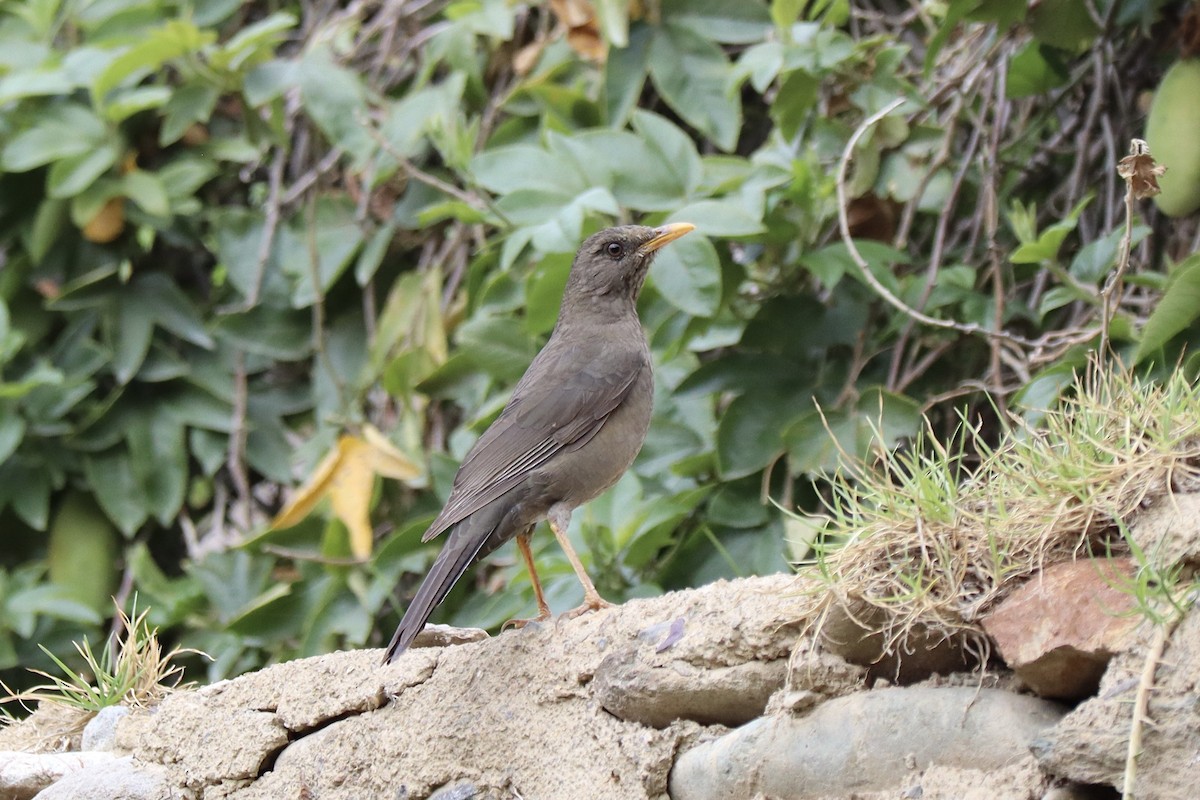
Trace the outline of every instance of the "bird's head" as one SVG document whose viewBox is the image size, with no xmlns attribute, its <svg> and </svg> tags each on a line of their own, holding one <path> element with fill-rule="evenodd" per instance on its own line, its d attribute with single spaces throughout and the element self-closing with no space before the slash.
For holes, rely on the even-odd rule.
<svg viewBox="0 0 1200 800">
<path fill-rule="evenodd" d="M 630 225 L 605 229 L 589 237 L 581 246 L 573 262 L 564 297 L 564 304 L 568 301 L 617 297 L 636 301 L 653 258 L 661 247 L 693 230 L 695 226 L 689 223 L 674 223 L 656 227 Z"/>
</svg>

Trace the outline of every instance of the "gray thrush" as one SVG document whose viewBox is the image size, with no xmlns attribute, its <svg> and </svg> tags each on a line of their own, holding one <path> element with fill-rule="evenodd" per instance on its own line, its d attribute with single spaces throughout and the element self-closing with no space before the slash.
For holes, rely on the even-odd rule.
<svg viewBox="0 0 1200 800">
<path fill-rule="evenodd" d="M 534 567 L 529 541 L 536 522 L 547 519 L 584 589 L 584 604 L 565 614 L 570 617 L 610 605 L 598 594 L 566 536 L 572 511 L 612 486 L 632 463 L 644 441 L 651 417 L 653 386 L 650 351 L 636 311 L 636 302 L 656 250 L 694 229 L 690 223 L 675 223 L 659 227 L 625 226 L 606 229 L 585 240 L 573 261 L 553 334 L 517 384 L 506 407 L 468 453 L 457 474 L 445 506 L 422 537 L 425 542 L 449 529 L 447 542 L 410 603 L 388 647 L 384 663 L 396 660 L 411 644 L 436 607 L 470 566 L 515 536 L 530 575 L 542 621 L 551 616 Z"/>
</svg>

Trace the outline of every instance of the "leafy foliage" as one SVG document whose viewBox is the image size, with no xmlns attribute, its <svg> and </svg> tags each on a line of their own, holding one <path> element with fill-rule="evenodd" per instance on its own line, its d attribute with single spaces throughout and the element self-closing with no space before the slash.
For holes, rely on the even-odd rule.
<svg viewBox="0 0 1200 800">
<path fill-rule="evenodd" d="M 914 436 L 926 410 L 938 426 L 1019 398 L 1034 406 L 1056 393 L 1095 340 L 1102 285 L 1118 256 L 1121 191 L 1104 154 L 1124 151 L 1112 131 L 1135 131 L 1132 100 L 1095 111 L 1090 99 L 1146 89 L 1112 76 L 1150 73 L 1144 33 L 1161 12 L 1148 0 L 1094 22 L 1082 0 L 1055 2 L 1068 27 L 1021 3 L 962 0 L 895 16 L 833 2 L 737 0 L 569 1 L 548 6 L 493 0 L 448 0 L 363 6 L 134 0 L 109 3 L 14 0 L 0 9 L 0 527 L 6 543 L 0 575 L 0 669 L 46 662 L 32 643 L 53 649 L 100 624 L 109 593 L 139 592 L 163 633 L 216 656 L 210 675 L 225 676 L 277 659 L 379 642 L 437 547 L 418 542 L 469 445 L 495 415 L 553 325 L 573 250 L 585 235 L 617 220 L 692 221 L 700 230 L 661 253 L 640 304 L 657 366 L 657 408 L 648 443 L 630 475 L 572 521 L 602 591 L 617 600 L 726 576 L 785 568 L 789 521 L 763 498 L 812 510 L 821 490 L 810 482 L 846 453 L 864 455 Z M 285 530 L 266 531 L 286 488 L 313 476 L 322 458 L 373 424 L 425 472 L 395 484 L 355 471 L 355 545 L 334 507 Z M 490 626 L 527 609 L 533 598 L 515 558 L 503 550 L 446 604 L 446 620 Z M 1167 291 L 1180 301 L 1154 319 L 1137 357 L 1161 364 L 1195 331 L 1190 262 L 1179 266 Z M 1145 302 L 1166 285 L 1160 273 L 1134 270 L 1110 330 L 1117 349 L 1132 352 Z M 565 560 L 544 536 L 537 557 L 553 604 L 578 591 Z M 880 297 L 876 285 L 921 314 L 1012 334 L 1008 339 L 922 325 Z M 1175 253 L 1187 230 L 1151 249 L 1142 226 L 1133 235 L 1141 267 Z M 896 97 L 908 102 L 858 133 L 843 186 L 836 170 L 856 129 Z M 374 547 L 360 520 L 373 486 Z M 856 247 L 838 235 L 840 210 Z"/>
</svg>

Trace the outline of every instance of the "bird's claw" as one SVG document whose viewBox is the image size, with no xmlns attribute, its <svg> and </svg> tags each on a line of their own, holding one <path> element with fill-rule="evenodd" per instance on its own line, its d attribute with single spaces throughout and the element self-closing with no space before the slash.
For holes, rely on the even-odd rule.
<svg viewBox="0 0 1200 800">
<path fill-rule="evenodd" d="M 613 607 L 614 604 L 597 595 L 590 597 L 586 597 L 584 602 L 580 606 L 562 613 L 561 618 L 566 619 L 573 619 L 585 613 Z"/>
<path fill-rule="evenodd" d="M 536 617 L 523 619 L 517 618 L 511 619 L 505 622 L 502 626 L 501 631 L 506 631 L 510 629 L 521 629 L 532 623 L 543 623 L 552 618 L 549 612 L 540 614 Z"/>
</svg>

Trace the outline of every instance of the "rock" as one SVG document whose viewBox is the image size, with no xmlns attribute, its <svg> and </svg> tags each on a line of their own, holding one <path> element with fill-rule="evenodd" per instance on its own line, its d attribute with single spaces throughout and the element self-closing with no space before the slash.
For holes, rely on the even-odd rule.
<svg viewBox="0 0 1200 800">
<path fill-rule="evenodd" d="M 1129 558 L 1085 559 L 1052 565 L 1010 594 L 980 621 L 1008 665 L 1029 688 L 1044 698 L 1075 699 L 1094 694 L 1111 656 L 1129 646 L 1141 617 L 1135 614 L 1133 596 L 1119 588 L 1131 580 L 1137 565 Z"/>
<path fill-rule="evenodd" d="M 1142 551 L 1150 555 L 1156 564 L 1169 565 L 1184 563 L 1200 564 L 1200 525 L 1196 524 L 1200 517 L 1200 493 L 1177 492 L 1157 499 L 1155 503 L 1135 517 L 1130 523 L 1130 533 Z"/>
<path fill-rule="evenodd" d="M 439 647 L 466 644 L 486 639 L 490 637 L 485 630 L 478 628 L 463 628 L 439 624 L 428 624 L 416 637 L 411 646 L 415 648 L 428 647 Z"/>
<path fill-rule="evenodd" d="M 865 692 L 828 701 L 806 716 L 783 715 L 761 718 L 714 741 L 702 743 L 681 754 L 672 771 L 669 786 L 672 800 L 749 800 L 762 795 L 798 799 L 898 788 L 897 781 L 912 769 L 922 770 L 933 764 L 977 770 L 999 769 L 1028 756 L 1027 743 L 1059 720 L 1064 712 L 1056 703 L 993 689 L 910 687 Z"/>
<path fill-rule="evenodd" d="M 1149 722 L 1143 725 L 1142 749 L 1138 759 L 1133 796 L 1158 800 L 1194 800 L 1200 779 L 1200 705 L 1197 701 L 1197 684 L 1200 673 L 1200 614 L 1193 609 L 1176 628 L 1156 670 L 1148 708 Z M 1106 785 L 1121 789 L 1134 704 L 1152 631 L 1143 627 L 1135 647 L 1114 657 L 1100 684 L 1098 695 L 1081 703 L 1056 726 L 1043 735 L 1034 750 L 1044 769 L 1082 784 Z"/>
<path fill-rule="evenodd" d="M 760 680 L 778 686 L 801 625 L 793 576 L 779 575 L 728 582 L 627 603 L 615 608 L 462 645 L 411 649 L 390 666 L 380 666 L 380 650 L 340 653 L 283 664 L 191 692 L 172 694 L 154 711 L 135 711 L 117 726 L 117 744 L 142 762 L 164 765 L 171 786 L 207 800 L 274 800 L 309 797 L 325 800 L 359 800 L 378 797 L 425 798 L 438 791 L 451 798 L 467 784 L 481 797 L 567 798 L 585 796 L 592 800 L 644 800 L 663 797 L 676 751 L 703 730 L 687 719 L 660 730 L 614 716 L 603 707 L 596 679 L 606 658 L 615 653 L 645 654 L 647 664 L 669 664 L 698 685 L 718 685 L 735 675 L 741 683 L 760 668 L 745 666 L 760 660 L 779 672 Z M 698 691 L 679 685 L 680 696 L 695 698 Z"/>
<path fill-rule="evenodd" d="M 166 778 L 167 770 L 159 766 L 135 763 L 132 757 L 116 758 L 109 754 L 91 753 L 108 757 L 90 764 L 84 769 L 70 774 L 57 781 L 36 796 L 36 800 L 180 800 L 189 796 L 170 786 Z"/>
<path fill-rule="evenodd" d="M 819 641 L 823 648 L 850 663 L 867 668 L 869 679 L 881 678 L 900 685 L 916 683 L 933 674 L 961 671 L 975 665 L 975 659 L 969 656 L 962 636 L 932 630 L 921 624 L 915 625 L 901 641 L 890 641 L 883 629 L 887 627 L 887 614 L 883 609 L 863 603 L 850 610 L 840 606 L 833 606 L 820 629 Z"/>
<path fill-rule="evenodd" d="M 678 719 L 689 719 L 704 724 L 740 725 L 760 715 L 773 693 L 783 686 L 787 672 L 786 659 L 763 662 L 753 661 L 725 667 L 704 668 L 658 654 L 650 647 L 634 648 L 606 656 L 597 669 L 593 684 L 597 700 L 604 709 L 619 718 L 661 729 Z"/>
<path fill-rule="evenodd" d="M 1036 760 L 1027 754 L 1014 763 L 991 769 L 977 769 L 936 766 L 927 770 L 908 788 L 911 797 L 923 800 L 1046 800 L 1044 795 L 1053 780 L 1039 770 Z"/>
<path fill-rule="evenodd" d="M 93 765 L 114 760 L 114 756 L 107 753 L 91 753 L 77 752 L 55 753 L 0 752 L 0 800 L 28 800 L 55 782 L 73 773 L 82 771 Z"/>
<path fill-rule="evenodd" d="M 179 774 L 181 784 L 189 787 L 256 779 L 294 737 L 304 735 L 337 719 L 378 708 L 387 702 L 388 690 L 398 692 L 429 677 L 437 660 L 437 650 L 422 649 L 400 670 L 390 672 L 391 681 L 385 681 L 377 651 L 336 653 L 311 659 L 280 664 L 232 680 L 222 681 L 195 691 L 170 694 L 152 713 L 138 712 L 123 720 L 117 727 L 117 747 L 147 762 L 187 765 Z"/>
<path fill-rule="evenodd" d="M 109 706 L 102 709 L 88 722 L 83 731 L 81 749 L 85 751 L 108 751 L 113 749 L 115 742 L 115 733 L 118 722 L 129 714 L 129 709 L 124 706 Z"/>
<path fill-rule="evenodd" d="M 429 796 L 429 800 L 475 800 L 480 797 L 479 790 L 476 785 L 468 781 L 461 781 L 453 784 L 444 786 L 436 790 Z"/>
</svg>

